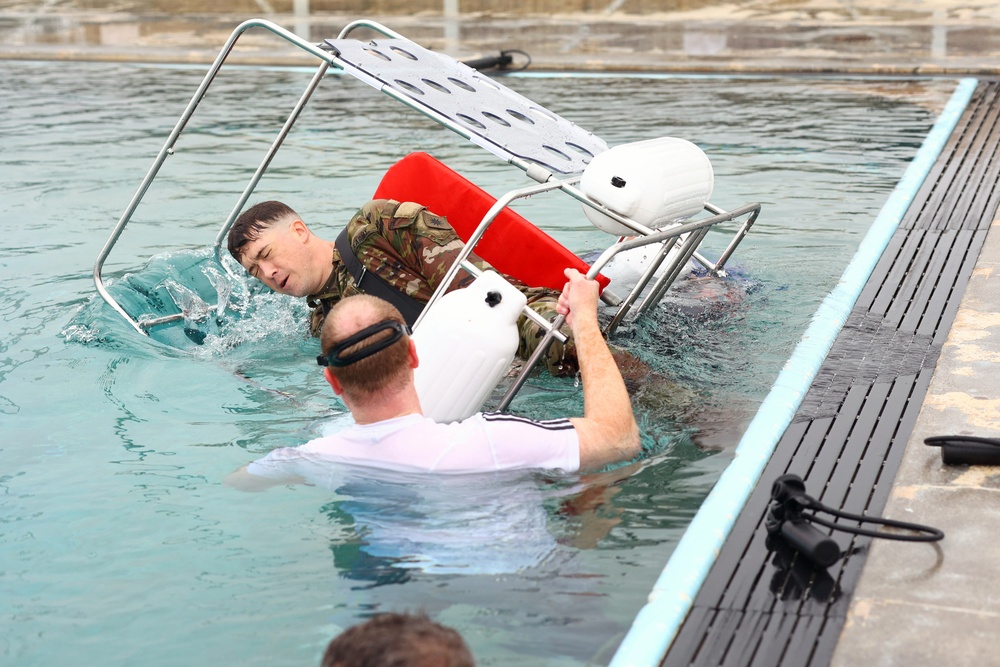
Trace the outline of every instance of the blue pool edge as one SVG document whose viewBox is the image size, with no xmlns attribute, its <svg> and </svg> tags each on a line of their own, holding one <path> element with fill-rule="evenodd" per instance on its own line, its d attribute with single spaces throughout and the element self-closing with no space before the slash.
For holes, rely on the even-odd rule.
<svg viewBox="0 0 1000 667">
<path fill-rule="evenodd" d="M 779 440 L 785 431 L 848 317 L 857 299 L 909 206 L 947 142 L 978 84 L 976 78 L 962 78 L 898 183 L 890 194 L 838 283 L 820 305 L 805 333 L 781 371 L 734 451 L 734 457 L 704 501 L 678 543 L 608 667 L 642 667 L 658 665 L 669 648 L 741 511 L 758 481 Z"/>
</svg>

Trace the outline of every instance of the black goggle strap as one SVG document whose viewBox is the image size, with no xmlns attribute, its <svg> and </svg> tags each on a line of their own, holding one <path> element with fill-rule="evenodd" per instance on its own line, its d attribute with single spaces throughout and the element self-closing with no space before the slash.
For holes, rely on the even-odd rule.
<svg viewBox="0 0 1000 667">
<path fill-rule="evenodd" d="M 393 320 L 386 320 L 365 328 L 350 336 L 331 348 L 328 354 L 317 356 L 317 362 L 319 366 L 345 367 L 373 355 L 397 342 L 405 335 L 410 335 L 410 329 L 406 324 Z M 351 347 L 375 334 L 389 329 L 393 332 L 388 336 L 347 356 L 340 355 L 344 350 Z"/>
</svg>

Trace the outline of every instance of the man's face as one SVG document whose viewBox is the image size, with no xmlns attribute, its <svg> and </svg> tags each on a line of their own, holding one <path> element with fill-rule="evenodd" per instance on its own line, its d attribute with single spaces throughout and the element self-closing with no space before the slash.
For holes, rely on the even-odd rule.
<svg viewBox="0 0 1000 667">
<path fill-rule="evenodd" d="M 296 220 L 290 223 L 280 223 L 263 231 L 257 239 L 246 244 L 242 256 L 241 263 L 248 273 L 278 293 L 300 297 L 315 293 L 322 287 L 331 268 L 314 252 L 320 240 L 312 236 L 301 221 Z"/>
</svg>

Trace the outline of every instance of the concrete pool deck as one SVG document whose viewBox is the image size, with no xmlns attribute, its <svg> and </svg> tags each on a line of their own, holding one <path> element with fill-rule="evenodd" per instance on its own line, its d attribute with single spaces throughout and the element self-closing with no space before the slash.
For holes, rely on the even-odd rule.
<svg viewBox="0 0 1000 667">
<path fill-rule="evenodd" d="M 530 16 L 513 13 L 471 14 L 448 20 L 433 12 L 412 16 L 371 16 L 425 45 L 461 58 L 519 48 L 531 54 L 534 69 L 818 74 L 1000 76 L 1000 2 L 875 2 L 864 7 L 830 0 L 773 1 L 709 5 L 642 15 L 619 12 Z M 939 450 L 922 445 L 929 435 L 960 434 L 1000 437 L 1000 388 L 990 374 L 1000 359 L 1000 219 L 995 220 L 943 350 L 884 515 L 944 529 L 947 538 L 936 546 L 875 541 L 833 660 L 833 665 L 956 665 L 988 663 L 994 649 L 993 624 L 1000 620 L 1000 597 L 992 583 L 992 564 L 1000 555 L 995 533 L 1000 521 L 1000 468 L 942 465 Z M 0 2 L 0 59 L 211 62 L 235 25 L 248 17 L 268 18 L 314 40 L 335 35 L 346 22 L 365 14 L 267 14 L 266 8 L 279 2 L 214 2 L 213 7 L 233 7 L 230 13 L 139 13 L 130 2 Z M 241 62 L 309 63 L 313 60 L 273 47 L 273 39 L 248 39 L 236 54 Z M 627 10 L 630 3 L 607 3 Z"/>
<path fill-rule="evenodd" d="M 728 3 L 709 0 L 609 1 L 604 11 L 544 13 L 545 6 L 572 8 L 574 2 L 532 1 L 533 15 L 517 8 L 527 3 L 502 0 L 487 3 L 489 11 L 469 12 L 473 0 L 462 0 L 463 13 L 447 17 L 440 11 L 389 14 L 364 7 L 384 7 L 393 3 L 344 0 L 335 3 L 312 0 L 313 8 L 334 3 L 337 12 L 293 12 L 291 0 L 219 0 L 213 3 L 122 0 L 49 0 L 43 3 L 21 0 L 0 0 L 0 58 L 110 60 L 169 62 L 211 62 L 234 27 L 247 18 L 267 18 L 312 41 L 333 37 L 350 21 L 363 17 L 379 21 L 425 46 L 459 58 L 517 48 L 531 54 L 534 69 L 747 72 L 1000 75 L 1000 4 L 989 0 L 902 2 L 898 0 L 875 0 L 862 6 L 841 0 L 746 0 Z M 311 62 L 310 58 L 293 49 L 281 49 L 272 38 L 247 35 L 231 57 L 244 62 Z M 188 11 L 153 11 L 157 7 L 187 7 Z M 632 4 L 646 9 L 642 14 L 628 12 Z M 295 0 L 295 6 L 309 7 L 309 0 Z M 195 11 L 198 5 L 212 7 L 214 11 Z M 654 6 L 684 9 L 650 11 Z"/>
</svg>

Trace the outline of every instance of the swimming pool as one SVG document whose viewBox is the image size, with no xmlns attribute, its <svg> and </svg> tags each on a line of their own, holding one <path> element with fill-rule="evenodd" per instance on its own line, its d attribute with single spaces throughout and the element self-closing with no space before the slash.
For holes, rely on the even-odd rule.
<svg viewBox="0 0 1000 667">
<path fill-rule="evenodd" d="M 302 326 L 302 305 L 284 298 L 258 295 L 252 315 L 201 345 L 140 338 L 94 294 L 90 273 L 94 258 L 201 77 L 202 70 L 113 65 L 2 63 L 0 81 L 0 162 L 4 276 L 0 374 L 1 567 L 3 660 L 12 664 L 315 664 L 328 639 L 343 627 L 379 610 L 421 607 L 464 634 L 481 665 L 606 663 L 687 524 L 731 457 L 729 452 L 707 453 L 692 445 L 695 427 L 726 417 L 725 431 L 741 431 L 842 270 L 954 87 L 954 81 L 583 77 L 507 79 L 507 84 L 615 144 L 662 135 L 682 136 L 701 145 L 717 170 L 714 201 L 727 207 L 760 200 L 763 215 L 735 258 L 746 298 L 742 306 L 697 316 L 668 309 L 622 335 L 622 342 L 668 377 L 702 388 L 698 406 L 708 413 L 674 422 L 673 405 L 644 402 L 639 409 L 650 457 L 640 467 L 598 479 L 514 478 L 458 480 L 418 489 L 405 480 L 369 478 L 243 494 L 221 485 L 224 475 L 274 446 L 300 443 L 339 410 L 311 362 L 315 347 Z M 232 70 L 212 92 L 106 265 L 105 276 L 159 277 L 198 262 L 309 74 L 294 70 Z M 254 197 L 284 199 L 322 229 L 336 230 L 372 190 L 386 167 L 411 149 L 428 151 L 495 194 L 526 183 L 521 173 L 350 80 L 322 86 Z M 607 243 L 563 197 L 537 197 L 521 210 L 577 253 Z M 539 381 L 522 393 L 520 406 L 543 415 L 577 406 L 573 381 Z M 284 102 L 256 109 L 243 101 L 253 97 Z"/>
</svg>

